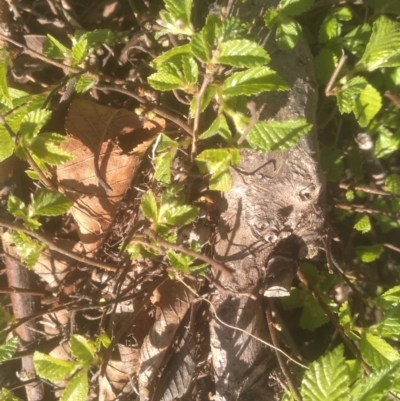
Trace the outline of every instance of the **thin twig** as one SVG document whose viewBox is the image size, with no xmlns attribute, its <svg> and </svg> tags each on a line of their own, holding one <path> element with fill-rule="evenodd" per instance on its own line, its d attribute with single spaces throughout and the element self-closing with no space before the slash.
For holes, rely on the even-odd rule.
<svg viewBox="0 0 400 401">
<path fill-rule="evenodd" d="M 47 296 L 51 296 L 51 293 L 46 292 L 42 291 L 35 291 L 30 289 L 14 287 L 15 286 L 9 286 L 11 287 L 3 288 L 5 287 L 0 287 L 0 293 L 9 294 L 16 293 L 34 296 L 44 297 Z"/>
<path fill-rule="evenodd" d="M 55 244 L 45 236 L 35 231 L 30 230 L 19 224 L 9 222 L 3 219 L 0 219 L 0 226 L 8 228 L 12 230 L 17 230 L 29 235 L 37 239 L 46 245 L 49 249 L 64 255 L 73 259 L 79 262 L 92 266 L 115 272 L 115 271 L 118 268 L 113 265 L 103 262 L 94 260 L 77 254 L 73 252 L 63 248 Z"/>
<path fill-rule="evenodd" d="M 212 81 L 212 75 L 208 74 L 206 74 L 204 78 L 203 82 L 199 91 L 196 95 L 196 105 L 194 118 L 193 129 L 192 147 L 191 154 L 193 160 L 196 154 L 198 130 L 201 111 L 201 105 L 203 96 L 208 86 Z"/>
<path fill-rule="evenodd" d="M 391 244 L 387 243 L 383 243 L 383 247 L 384 246 L 387 248 L 400 253 L 400 248 L 397 247 Z"/>
<path fill-rule="evenodd" d="M 347 336 L 344 330 L 336 316 L 334 315 L 316 290 L 299 269 L 297 275 L 302 283 L 304 283 L 320 306 L 324 311 L 341 336 L 343 340 L 349 349 L 355 357 L 360 363 L 364 370 L 369 374 L 371 373 L 371 369 L 368 366 L 363 359 L 359 350 L 351 341 Z"/>
<path fill-rule="evenodd" d="M 142 97 L 137 95 L 134 93 L 126 89 L 113 86 L 97 86 L 96 84 L 95 88 L 102 91 L 106 91 L 108 90 L 117 92 L 122 93 L 133 98 L 142 104 L 143 104 L 156 114 L 176 124 L 191 136 L 193 136 L 193 132 L 190 126 L 183 121 L 178 117 L 167 111 L 157 106 L 155 106 L 150 103 Z"/>
<path fill-rule="evenodd" d="M 258 120 L 258 116 L 256 108 L 256 104 L 254 101 L 250 101 L 247 103 L 247 107 L 250 112 L 251 117 L 250 122 L 245 129 L 243 133 L 240 137 L 237 142 L 237 145 L 241 145 L 253 128 L 257 122 Z"/>
<path fill-rule="evenodd" d="M 396 194 L 391 193 L 380 190 L 373 188 L 366 187 L 360 186 L 352 186 L 347 184 L 341 183 L 340 185 L 339 183 L 339 188 L 349 190 L 361 191 L 367 193 L 385 196 L 396 196 Z"/>
<path fill-rule="evenodd" d="M 283 374 L 287 380 L 290 387 L 297 401 L 302 401 L 302 397 L 292 376 L 289 370 L 287 369 L 286 364 L 282 357 L 282 355 L 278 352 L 276 352 L 277 359 L 280 367 Z M 266 310 L 266 315 L 270 334 L 273 345 L 277 348 L 279 348 L 279 341 L 274 324 L 271 310 L 273 306 L 273 302 L 271 298 L 268 301 L 268 306 Z"/>
<path fill-rule="evenodd" d="M 335 204 L 334 206 L 339 209 L 358 212 L 358 213 L 375 214 L 380 214 L 386 216 L 393 217 L 397 217 L 399 213 L 395 213 L 378 210 L 374 209 L 370 209 L 366 208 L 362 205 L 353 205 L 339 204 Z"/>
<path fill-rule="evenodd" d="M 344 64 L 347 58 L 347 57 L 344 52 L 345 51 L 342 51 L 342 55 L 327 85 L 325 90 L 325 94 L 327 97 L 335 94 L 332 92 L 332 88 L 336 80 L 338 75 Z"/>
<path fill-rule="evenodd" d="M 163 239 L 150 229 L 145 229 L 143 232 L 144 234 L 149 236 L 155 240 L 158 244 L 158 248 L 162 247 L 180 252 L 198 259 L 204 262 L 208 263 L 216 270 L 222 274 L 228 275 L 231 278 L 233 278 L 232 272 L 228 268 L 222 264 L 211 258 L 203 254 L 194 251 L 183 246 L 171 243 Z M 145 246 L 151 246 L 151 244 L 145 244 Z M 135 240 L 132 241 L 135 242 Z"/>
<path fill-rule="evenodd" d="M 97 74 L 78 68 L 73 67 L 54 60 L 45 56 L 38 52 L 0 33 L 0 38 L 24 50 L 23 52 L 35 58 L 43 61 L 48 64 L 55 66 L 71 73 L 79 74 L 104 82 L 125 85 L 130 84 L 130 82 L 125 80 L 115 79 L 110 77 Z"/>
<path fill-rule="evenodd" d="M 199 300 L 202 300 L 208 303 L 211 307 L 214 316 L 217 321 L 226 327 L 230 328 L 234 330 L 239 331 L 247 335 L 265 345 L 275 350 L 283 355 L 291 361 L 303 368 L 307 369 L 309 368 L 297 361 L 293 358 L 277 347 L 267 342 L 247 331 L 235 326 L 233 326 L 223 321 L 218 315 L 215 307 L 213 303 L 204 297 L 200 297 L 198 293 L 194 290 L 182 280 L 177 277 L 178 280 L 188 288 L 191 292 L 197 296 Z"/>
</svg>

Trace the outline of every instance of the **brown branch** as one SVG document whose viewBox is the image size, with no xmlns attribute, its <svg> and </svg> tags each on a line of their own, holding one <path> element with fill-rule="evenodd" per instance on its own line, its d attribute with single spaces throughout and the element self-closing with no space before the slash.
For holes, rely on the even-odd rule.
<svg viewBox="0 0 400 401">
<path fill-rule="evenodd" d="M 396 196 L 396 194 L 394 194 L 384 191 L 373 188 L 358 186 L 352 186 L 347 184 L 341 183 L 340 185 L 339 183 L 339 188 L 347 190 L 352 190 L 359 191 L 367 193 L 385 196 Z"/>
<path fill-rule="evenodd" d="M 247 107 L 250 112 L 251 117 L 250 122 L 245 129 L 243 133 L 240 137 L 237 142 L 237 145 L 241 145 L 253 128 L 257 122 L 258 118 L 256 107 L 256 103 L 254 101 L 250 101 L 247 103 Z"/>
<path fill-rule="evenodd" d="M 302 397 L 292 376 L 290 372 L 287 368 L 286 362 L 283 358 L 280 352 L 279 352 L 275 351 L 281 371 L 287 380 L 290 387 L 297 401 L 302 401 Z M 268 305 L 266 309 L 266 314 L 270 335 L 273 344 L 278 350 L 280 346 L 279 341 L 274 324 L 272 315 L 273 301 L 272 299 L 268 299 Z"/>
<path fill-rule="evenodd" d="M 206 263 L 208 263 L 216 270 L 222 274 L 228 275 L 231 278 L 233 278 L 231 271 L 225 266 L 217 261 L 203 254 L 194 251 L 187 248 L 183 246 L 168 242 L 163 239 L 150 229 L 146 229 L 142 232 L 145 234 L 157 241 L 157 245 L 150 244 L 143 241 L 138 241 L 134 239 L 133 242 L 139 243 L 139 244 L 157 249 L 160 249 L 160 247 L 180 252 L 198 259 Z"/>
<path fill-rule="evenodd" d="M 339 209 L 350 211 L 354 211 L 359 213 L 374 214 L 380 214 L 386 216 L 393 217 L 397 217 L 398 213 L 387 212 L 379 210 L 373 209 L 368 209 L 361 205 L 353 205 L 339 204 L 335 204 L 334 206 Z"/>
<path fill-rule="evenodd" d="M 327 97 L 330 96 L 334 95 L 333 91 L 332 93 L 332 88 L 336 80 L 338 75 L 344 64 L 347 58 L 342 49 L 342 55 L 327 85 L 325 90 L 325 94 Z"/>
<path fill-rule="evenodd" d="M 104 82 L 117 84 L 126 85 L 130 84 L 130 82 L 101 75 L 90 72 L 83 69 L 72 67 L 47 57 L 36 51 L 0 33 L 0 37 L 4 40 L 15 45 L 23 50 L 23 52 L 29 55 L 34 58 L 44 61 L 46 63 L 62 69 L 67 71 L 70 73 L 81 74 L 94 79 Z"/>
<path fill-rule="evenodd" d="M 133 98 L 139 102 L 144 105 L 152 111 L 159 116 L 164 118 L 174 123 L 181 128 L 191 136 L 193 136 L 193 132 L 190 126 L 183 121 L 178 117 L 167 111 L 157 106 L 155 106 L 150 103 L 143 98 L 130 91 L 126 89 L 113 86 L 97 86 L 96 84 L 95 88 L 102 91 L 106 91 L 108 90 L 118 92 L 124 94 Z"/>
<path fill-rule="evenodd" d="M 113 265 L 104 262 L 98 261 L 81 256 L 73 252 L 63 248 L 55 244 L 45 236 L 35 231 L 30 230 L 19 224 L 9 222 L 3 219 L 0 219 L 0 226 L 2 226 L 12 230 L 17 230 L 29 235 L 37 239 L 46 245 L 49 249 L 64 255 L 73 259 L 79 262 L 92 266 L 115 272 L 117 268 Z"/>
</svg>

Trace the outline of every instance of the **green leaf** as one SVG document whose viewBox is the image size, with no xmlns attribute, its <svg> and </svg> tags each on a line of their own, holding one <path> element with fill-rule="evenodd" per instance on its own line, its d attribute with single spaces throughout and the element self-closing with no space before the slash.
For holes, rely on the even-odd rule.
<svg viewBox="0 0 400 401">
<path fill-rule="evenodd" d="M 347 201 L 349 202 L 353 202 L 355 198 L 355 194 L 353 190 L 347 190 L 345 196 Z"/>
<path fill-rule="evenodd" d="M 175 47 L 165 52 L 161 55 L 157 57 L 150 63 L 152 67 L 153 67 L 157 69 L 161 68 L 164 63 L 168 62 L 172 62 L 176 64 L 179 64 L 182 56 L 190 56 L 191 54 L 191 48 L 189 43 L 184 45 L 176 47 Z"/>
<path fill-rule="evenodd" d="M 15 337 L 0 345 L 0 363 L 6 361 L 12 357 L 15 353 L 17 351 L 19 342 L 18 337 Z"/>
<path fill-rule="evenodd" d="M 400 312 L 400 303 L 393 306 L 385 312 L 385 315 L 381 322 L 380 322 L 371 328 L 375 330 L 383 337 L 390 338 L 398 342 L 400 338 L 400 318 L 399 320 Z"/>
<path fill-rule="evenodd" d="M 136 260 L 139 256 L 141 253 L 142 246 L 139 244 L 132 243 L 127 245 L 125 250 L 130 256 L 131 260 Z"/>
<path fill-rule="evenodd" d="M 311 7 L 314 2 L 314 0 L 281 0 L 280 4 L 279 5 L 279 11 L 284 14 L 290 16 L 296 16 L 301 14 L 305 12 Z"/>
<path fill-rule="evenodd" d="M 200 140 L 206 139 L 218 134 L 228 142 L 228 143 L 232 143 L 232 134 L 230 130 L 226 120 L 224 116 L 222 115 L 221 115 L 216 118 L 208 129 L 202 134 L 199 137 Z"/>
<path fill-rule="evenodd" d="M 30 144 L 30 140 L 39 133 L 42 128 L 47 122 L 50 119 L 52 112 L 48 110 L 38 109 L 30 112 L 23 118 L 21 123 L 19 132 L 23 137 L 23 142 L 28 145 Z"/>
<path fill-rule="evenodd" d="M 156 180 L 165 184 L 171 184 L 171 168 L 174 156 L 173 152 L 166 152 L 154 158 L 155 176 L 154 176 Z"/>
<path fill-rule="evenodd" d="M 91 364 L 93 361 L 95 356 L 94 351 L 94 345 L 82 336 L 80 335 L 72 335 L 69 342 L 71 353 L 74 358 L 79 362 L 83 364 Z"/>
<path fill-rule="evenodd" d="M 329 81 L 335 69 L 338 62 L 338 58 L 334 51 L 325 47 L 319 52 L 319 53 L 315 59 L 316 74 L 318 78 L 322 83 L 327 84 Z"/>
<path fill-rule="evenodd" d="M 341 36 L 341 28 L 342 24 L 338 21 L 348 21 L 352 19 L 352 15 L 350 9 L 346 7 L 341 7 L 330 14 L 325 18 L 320 28 L 319 32 L 318 39 L 320 43 L 325 43 L 337 38 Z"/>
<path fill-rule="evenodd" d="M 220 43 L 235 39 L 242 38 L 251 25 L 249 23 L 245 22 L 240 19 L 236 17 L 229 17 L 221 21 L 219 20 L 216 24 L 216 37 L 219 42 Z"/>
<path fill-rule="evenodd" d="M 378 259 L 380 255 L 383 251 L 383 246 L 380 244 L 374 244 L 376 245 L 368 246 L 362 246 L 356 247 L 356 253 L 359 258 L 365 263 L 370 263 Z"/>
<path fill-rule="evenodd" d="M 204 151 L 196 157 L 196 162 L 199 168 L 202 173 L 210 173 L 211 175 L 209 186 L 211 190 L 228 191 L 231 186 L 231 178 L 229 169 L 231 165 L 234 166 L 238 165 L 240 161 L 240 154 L 238 150 L 234 148 L 226 148 L 222 149 L 209 149 Z"/>
<path fill-rule="evenodd" d="M 400 175 L 394 174 L 392 174 L 388 176 L 385 181 L 385 186 L 382 188 L 386 191 L 396 195 L 400 195 Z"/>
<path fill-rule="evenodd" d="M 11 109 L 13 105 L 12 99 L 9 90 L 7 82 L 7 74 L 8 68 L 10 61 L 9 53 L 2 49 L 0 49 L 0 89 L 1 103 Z"/>
<path fill-rule="evenodd" d="M 383 2 L 380 0 L 368 0 L 368 5 L 374 8 L 375 14 L 380 14 L 391 13 L 396 15 L 400 15 L 400 3 L 396 0 L 390 0 Z"/>
<path fill-rule="evenodd" d="M 29 149 L 33 157 L 40 160 L 41 164 L 46 163 L 50 165 L 59 165 L 65 163 L 74 159 L 74 155 L 58 146 L 57 144 L 65 141 L 68 139 L 64 136 L 59 134 L 53 133 L 42 133 L 37 136 L 32 140 L 30 144 Z"/>
<path fill-rule="evenodd" d="M 279 17 L 280 19 L 281 13 L 275 8 L 269 8 L 271 9 L 267 9 L 266 14 L 265 12 L 264 19 L 265 25 L 271 29 L 272 29 L 275 24 L 279 22 Z"/>
<path fill-rule="evenodd" d="M 183 72 L 186 83 L 190 86 L 190 84 L 196 84 L 198 80 L 199 71 L 198 70 L 198 66 L 195 60 L 191 57 L 183 57 L 182 60 L 182 64 Z"/>
<path fill-rule="evenodd" d="M 302 29 L 299 23 L 291 18 L 284 15 L 280 15 L 279 22 L 276 31 L 276 40 L 279 47 L 284 50 L 289 50 L 294 48 L 302 31 Z"/>
<path fill-rule="evenodd" d="M 342 401 L 350 399 L 349 388 L 350 385 L 348 367 L 343 356 L 343 346 L 341 345 L 325 356 L 320 358 L 309 366 L 309 370 L 305 372 L 304 377 L 302 381 L 301 392 L 304 401 Z"/>
<path fill-rule="evenodd" d="M 270 61 L 270 57 L 263 47 L 252 41 L 244 39 L 239 40 L 231 40 L 221 43 L 219 47 L 219 54 L 215 62 L 217 63 L 226 64 L 237 67 L 253 67 L 262 66 L 266 64 Z"/>
<path fill-rule="evenodd" d="M 400 356 L 397 350 L 395 349 L 388 343 L 383 339 L 368 332 L 364 332 L 362 335 L 360 345 L 360 351 L 363 358 L 366 362 L 368 364 L 375 369 L 380 369 L 384 368 L 392 362 L 400 360 Z"/>
<path fill-rule="evenodd" d="M 395 67 L 400 66 L 400 50 L 399 46 L 400 38 L 400 23 L 392 20 L 385 16 L 382 15 L 377 18 L 373 24 L 371 37 L 369 42 L 361 59 L 357 64 L 355 68 L 358 71 L 366 70 L 368 71 L 372 71 L 379 68 L 388 67 Z"/>
<path fill-rule="evenodd" d="M 391 308 L 393 304 L 394 305 L 400 303 L 400 285 L 397 285 L 388 290 L 373 301 L 381 308 L 384 309 Z"/>
<path fill-rule="evenodd" d="M 111 344 L 111 340 L 107 333 L 105 331 L 101 331 L 101 332 L 96 340 L 96 346 L 99 350 L 101 346 L 101 345 L 105 348 L 107 349 L 110 345 Z"/>
<path fill-rule="evenodd" d="M 365 377 L 360 383 L 359 390 L 353 399 L 355 401 L 378 401 L 386 399 L 388 393 L 392 388 L 396 375 L 398 371 L 399 363 L 395 363 L 373 372 Z"/>
<path fill-rule="evenodd" d="M 28 209 L 23 201 L 18 198 L 18 197 L 12 195 L 8 197 L 7 206 L 7 210 L 16 217 L 22 218 L 24 220 L 28 219 L 28 213 L 29 215 Z"/>
<path fill-rule="evenodd" d="M 42 353 L 37 351 L 35 351 L 33 355 L 33 361 L 37 374 L 41 377 L 53 383 L 55 383 L 65 379 L 73 374 L 80 366 L 80 365 L 75 362 L 71 361 L 64 361 Z"/>
<path fill-rule="evenodd" d="M 201 99 L 200 113 L 201 112 L 203 112 L 209 104 L 210 102 L 214 97 L 217 91 L 217 85 L 209 85 L 206 89 Z M 190 115 L 193 119 L 194 118 L 197 105 L 198 97 L 194 96 L 191 102 L 190 107 Z"/>
<path fill-rule="evenodd" d="M 288 86 L 278 74 L 266 67 L 253 67 L 245 71 L 233 73 L 232 75 L 225 80 L 222 86 L 222 93 L 224 97 L 257 94 L 266 91 L 284 91 L 289 90 Z"/>
<path fill-rule="evenodd" d="M 37 241 L 29 238 L 27 235 L 22 232 L 18 231 L 13 231 L 12 236 L 13 241 L 16 245 L 17 249 L 20 253 L 22 262 L 24 262 L 28 268 L 33 268 L 37 262 L 39 257 L 41 253 L 45 247 L 45 245 L 41 244 Z"/>
<path fill-rule="evenodd" d="M 13 139 L 10 135 L 6 128 L 2 125 L 0 125 L 0 161 L 4 160 L 13 154 L 14 148 L 15 147 Z"/>
<path fill-rule="evenodd" d="M 15 396 L 14 396 L 12 392 L 5 388 L 1 388 L 3 389 L 0 389 L 0 401 L 23 401 L 23 400 Z"/>
<path fill-rule="evenodd" d="M 367 84 L 360 94 L 360 95 L 355 98 L 353 107 L 353 111 L 358 122 L 361 127 L 366 127 L 379 111 L 382 105 L 382 99 L 380 94 L 371 84 Z"/>
<path fill-rule="evenodd" d="M 150 189 L 146 194 L 143 195 L 140 206 L 141 209 L 146 218 L 153 221 L 153 222 L 157 222 L 158 218 L 158 210 L 156 201 L 153 193 Z"/>
<path fill-rule="evenodd" d="M 59 41 L 49 34 L 47 34 L 47 36 L 44 42 L 43 47 L 43 55 L 50 58 L 55 59 L 63 59 L 69 56 L 70 52 L 70 50 L 62 44 Z"/>
<path fill-rule="evenodd" d="M 37 189 L 33 197 L 32 205 L 33 211 L 33 216 L 57 216 L 67 212 L 73 204 L 73 203 L 67 196 L 60 193 L 59 192 L 46 189 Z"/>
<path fill-rule="evenodd" d="M 374 149 L 375 154 L 378 158 L 387 157 L 400 148 L 400 138 L 398 133 L 394 134 L 388 129 L 382 125 L 380 125 L 377 130 L 378 136 L 376 140 L 375 147 L 375 151 Z"/>
<path fill-rule="evenodd" d="M 369 216 L 365 215 L 358 220 L 354 226 L 354 230 L 355 229 L 363 234 L 368 232 L 371 231 L 371 225 L 370 221 Z"/>
<path fill-rule="evenodd" d="M 348 50 L 359 59 L 361 58 L 365 50 L 367 44 L 371 35 L 371 28 L 370 24 L 366 23 L 357 26 L 357 27 L 347 34 L 341 39 L 341 43 L 343 44 L 344 48 Z"/>
<path fill-rule="evenodd" d="M 162 91 L 167 91 L 171 90 L 178 89 L 182 86 L 183 79 L 176 70 L 176 68 L 172 63 L 167 63 L 160 71 L 153 74 L 148 77 L 148 82 L 154 89 Z M 167 67 L 170 66 L 171 68 Z"/>
<path fill-rule="evenodd" d="M 98 83 L 98 80 L 94 78 L 89 77 L 85 75 L 80 75 L 75 83 L 74 87 L 77 93 L 85 93 L 95 85 Z"/>
<path fill-rule="evenodd" d="M 85 37 L 73 45 L 71 53 L 71 59 L 72 57 L 71 65 L 73 66 L 77 66 L 84 61 L 87 55 L 88 45 L 88 41 Z"/>
<path fill-rule="evenodd" d="M 167 250 L 166 255 L 167 253 L 168 260 L 172 267 L 185 273 L 188 274 L 190 273 L 190 269 L 189 267 L 191 263 L 195 260 L 195 258 L 185 255 L 181 253 L 178 253 L 172 250 Z"/>
<path fill-rule="evenodd" d="M 75 374 L 75 375 L 69 382 L 62 394 L 59 401 L 86 401 L 88 396 L 89 388 L 88 377 L 88 373 L 87 369 L 82 369 Z"/>
<path fill-rule="evenodd" d="M 167 203 L 160 206 L 160 212 L 158 222 L 162 224 L 177 225 L 185 225 L 190 223 L 195 220 L 198 216 L 200 209 L 189 205 L 172 205 Z"/>
<path fill-rule="evenodd" d="M 361 77 L 355 77 L 349 81 L 349 82 L 342 86 L 336 97 L 339 110 L 341 114 L 345 113 L 349 113 L 353 111 L 354 105 L 355 100 L 367 86 L 367 82 L 365 78 Z"/>
<path fill-rule="evenodd" d="M 273 121 L 257 122 L 249 134 L 246 139 L 250 146 L 260 152 L 265 153 L 271 151 L 279 151 L 289 149 L 295 145 L 300 139 L 304 135 L 311 131 L 312 127 L 305 119 L 298 119 L 296 120 Z"/>
<path fill-rule="evenodd" d="M 104 44 L 111 46 L 115 44 L 115 37 L 114 32 L 109 29 L 96 29 L 89 32 L 80 31 L 75 34 L 75 38 L 79 41 L 83 37 L 87 39 L 89 49 L 100 46 Z"/>
<path fill-rule="evenodd" d="M 201 60 L 201 61 L 208 62 L 211 60 L 212 50 L 215 44 L 216 35 L 215 35 L 218 18 L 214 15 L 211 14 L 207 16 L 206 23 L 202 30 L 197 34 L 193 35 L 190 44 L 192 54 Z"/>
<path fill-rule="evenodd" d="M 191 26 L 191 16 L 192 0 L 164 0 L 165 8 L 171 15 L 174 19 L 178 20 L 182 23 L 187 26 Z"/>
</svg>

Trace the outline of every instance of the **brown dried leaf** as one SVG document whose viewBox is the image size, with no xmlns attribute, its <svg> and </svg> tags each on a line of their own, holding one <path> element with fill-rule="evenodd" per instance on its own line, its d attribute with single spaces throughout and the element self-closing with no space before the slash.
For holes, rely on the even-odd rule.
<svg viewBox="0 0 400 401">
<path fill-rule="evenodd" d="M 189 308 L 191 303 L 195 296 L 185 285 L 180 282 L 166 281 L 158 287 L 157 292 L 161 295 L 156 314 L 156 320 L 148 335 L 144 341 L 141 350 L 141 357 L 139 373 L 139 386 L 140 400 L 144 401 L 149 399 L 151 385 L 153 380 L 157 374 L 167 351 L 184 316 Z M 190 284 L 193 288 L 196 283 L 193 281 Z"/>
<path fill-rule="evenodd" d="M 66 128 L 69 140 L 62 144 L 63 149 L 67 150 L 75 156 L 74 160 L 54 168 L 54 175 L 61 186 L 65 189 L 66 193 L 74 202 L 71 212 L 77 222 L 80 238 L 87 252 L 94 252 L 100 245 L 115 215 L 118 204 L 124 195 L 137 171 L 144 153 L 152 143 L 155 137 L 164 127 L 164 120 L 158 119 L 153 121 L 141 120 L 136 114 L 124 109 L 119 110 L 104 106 L 82 99 L 76 99 L 71 105 L 66 123 Z M 112 189 L 107 196 L 105 189 L 100 185 L 95 165 L 97 164 L 101 176 Z M 119 144 L 113 142 L 118 136 Z"/>
</svg>

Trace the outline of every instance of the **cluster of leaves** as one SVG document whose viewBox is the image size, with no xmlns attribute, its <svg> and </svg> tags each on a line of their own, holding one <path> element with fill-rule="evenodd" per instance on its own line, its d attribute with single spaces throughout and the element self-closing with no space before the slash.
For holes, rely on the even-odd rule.
<svg viewBox="0 0 400 401">
<path fill-rule="evenodd" d="M 60 398 L 61 401 L 83 401 L 87 400 L 89 389 L 89 377 L 88 379 L 89 369 L 93 366 L 99 366 L 102 361 L 100 353 L 102 348 L 108 348 L 111 341 L 106 333 L 102 332 L 95 341 L 89 340 L 80 335 L 71 335 L 69 342 L 69 346 L 71 354 L 74 360 L 68 361 L 59 359 L 36 351 L 33 356 L 33 360 L 36 371 L 39 376 L 53 383 L 58 383 L 67 380 L 68 382 L 64 389 Z"/>
<path fill-rule="evenodd" d="M 231 184 L 229 167 L 239 165 L 240 157 L 237 142 L 252 120 L 246 115 L 247 97 L 269 91 L 286 91 L 290 89 L 280 76 L 269 67 L 270 57 L 264 48 L 251 39 L 247 33 L 250 26 L 234 16 L 222 20 L 215 15 L 208 15 L 204 26 L 199 32 L 195 32 L 191 23 L 191 14 L 192 1 L 182 1 L 166 0 L 165 4 L 166 10 L 160 14 L 164 25 L 159 34 L 178 34 L 186 36 L 188 42 L 166 52 L 152 61 L 152 65 L 157 71 L 148 78 L 149 83 L 154 89 L 162 91 L 181 90 L 191 97 L 189 113 L 195 120 L 212 102 L 217 111 L 217 116 L 208 129 L 197 137 L 201 141 L 218 134 L 226 142 L 227 147 L 215 149 L 206 149 L 197 156 L 195 160 L 201 172 L 210 175 L 210 190 L 228 191 Z M 288 149 L 310 130 L 312 126 L 303 119 L 268 122 L 256 122 L 246 137 L 246 145 L 263 152 Z M 155 160 L 156 178 L 167 185 L 171 179 L 168 171 L 177 148 L 187 146 L 187 140 L 180 143 L 170 140 L 163 135 L 156 150 L 159 154 Z M 201 83 L 200 76 L 205 76 Z M 232 124 L 235 130 L 231 130 Z M 227 77 L 228 68 L 230 72 Z"/>
<path fill-rule="evenodd" d="M 66 196 L 56 191 L 45 189 L 37 189 L 33 196 L 31 204 L 26 206 L 24 202 L 16 196 L 9 196 L 7 206 L 8 211 L 16 217 L 22 219 L 26 227 L 35 230 L 41 226 L 39 219 L 42 216 L 57 216 L 66 213 L 72 205 L 73 202 Z M 45 249 L 45 245 L 29 237 L 23 232 L 18 230 L 14 230 L 12 235 L 13 241 L 20 253 L 21 259 L 29 269 L 36 264 L 41 252 Z"/>
<path fill-rule="evenodd" d="M 64 60 L 72 67 L 79 67 L 83 69 L 83 73 L 79 75 L 77 79 L 73 81 L 75 92 L 80 93 L 87 92 L 90 88 L 98 82 L 97 78 L 84 73 L 88 68 L 87 62 L 91 54 L 101 47 L 103 44 L 111 46 L 119 42 L 123 42 L 127 41 L 127 36 L 123 33 L 114 34 L 110 29 L 97 29 L 91 32 L 81 31 L 77 31 L 71 39 L 72 45 L 70 49 L 48 33 L 43 46 L 43 54 L 48 57 L 54 59 Z"/>
<path fill-rule="evenodd" d="M 380 322 L 370 327 L 359 327 L 355 326 L 356 316 L 352 315 L 347 301 L 341 305 L 338 315 L 342 327 L 346 335 L 352 340 L 358 341 L 362 359 L 373 369 L 371 373 L 364 372 L 360 360 L 344 358 L 344 345 L 339 346 L 331 352 L 312 363 L 304 374 L 301 386 L 301 393 L 305 401 L 318 401 L 322 399 L 331 400 L 382 400 L 390 391 L 396 394 L 400 392 L 400 376 L 399 372 L 400 354 L 386 339 L 393 341 L 398 341 L 400 336 L 399 310 L 400 306 L 400 287 L 396 286 L 370 301 L 372 307 L 376 307 L 383 312 L 384 316 Z M 288 392 L 282 400 L 287 401 L 292 399 Z"/>
</svg>

